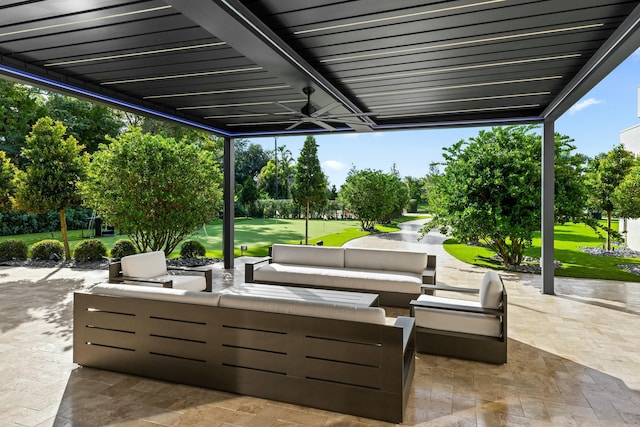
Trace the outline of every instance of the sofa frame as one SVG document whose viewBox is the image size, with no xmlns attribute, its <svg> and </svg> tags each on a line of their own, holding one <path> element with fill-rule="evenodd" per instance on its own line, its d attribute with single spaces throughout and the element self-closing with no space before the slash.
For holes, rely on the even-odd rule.
<svg viewBox="0 0 640 427">
<path fill-rule="evenodd" d="M 476 307 L 470 307 L 432 302 L 425 303 L 418 301 L 411 301 L 411 316 L 414 317 L 416 307 L 424 307 L 462 312 L 493 315 L 501 318 L 501 333 L 499 337 L 494 337 L 472 334 L 455 332 L 416 326 L 416 351 L 429 354 L 477 361 L 495 364 L 503 364 L 507 362 L 507 343 L 508 337 L 507 318 L 507 309 L 508 305 L 506 288 L 502 282 L 502 302 L 499 309 Z M 443 286 L 423 286 L 423 292 L 433 295 L 436 290 L 470 293 L 478 293 L 479 289 Z"/>
<path fill-rule="evenodd" d="M 123 276 L 121 261 L 113 261 L 109 263 L 109 268 L 108 279 L 109 283 L 123 283 L 126 281 L 133 281 L 143 283 L 159 284 L 166 288 L 172 288 L 173 284 L 171 280 L 162 280 L 144 277 Z M 167 266 L 167 271 L 172 271 L 204 274 L 206 285 L 204 292 L 212 292 L 213 271 L 207 267 L 185 267 Z"/>
<path fill-rule="evenodd" d="M 178 302 L 82 293 L 74 293 L 74 332 L 73 361 L 80 365 L 308 406 L 396 423 L 402 422 L 415 368 L 415 318 L 399 317 L 395 325 L 387 325 L 301 316 Z"/>
</svg>

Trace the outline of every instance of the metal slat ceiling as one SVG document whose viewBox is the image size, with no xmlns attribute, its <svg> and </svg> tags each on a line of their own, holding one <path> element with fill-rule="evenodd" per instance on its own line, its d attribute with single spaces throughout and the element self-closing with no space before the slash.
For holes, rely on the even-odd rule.
<svg viewBox="0 0 640 427">
<path fill-rule="evenodd" d="M 134 1 L 100 0 L 86 1 L 41 0 L 5 2 L 0 6 L 0 73 L 11 79 L 30 82 L 177 121 L 229 136 L 280 134 L 292 132 L 362 131 L 511 122 L 535 122 L 560 115 L 639 45 L 640 1 L 565 0 L 500 0 L 408 1 L 398 2 L 362 0 L 342 1 L 303 0 L 294 2 L 242 0 L 152 0 Z M 315 88 L 310 101 L 323 115 L 309 118 L 299 112 L 306 103 L 305 87 Z"/>
</svg>

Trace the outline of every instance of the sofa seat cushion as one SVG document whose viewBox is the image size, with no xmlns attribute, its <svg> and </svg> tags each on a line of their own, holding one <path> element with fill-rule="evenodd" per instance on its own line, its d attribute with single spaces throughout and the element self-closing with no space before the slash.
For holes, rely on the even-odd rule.
<svg viewBox="0 0 640 427">
<path fill-rule="evenodd" d="M 273 262 L 285 264 L 293 264 L 332 267 L 340 268 L 344 266 L 344 248 L 338 247 L 329 247 L 315 246 L 297 245 L 273 244 L 271 251 Z"/>
<path fill-rule="evenodd" d="M 172 288 L 188 291 L 202 291 L 206 289 L 206 280 L 204 276 L 188 275 L 161 275 L 163 276 L 150 277 L 148 278 L 155 280 L 165 281 L 172 280 Z M 144 282 L 140 282 L 125 280 L 124 283 L 131 285 L 141 285 L 151 287 L 163 287 L 162 284 Z"/>
<path fill-rule="evenodd" d="M 384 270 L 393 271 L 402 271 L 420 274 L 426 269 L 428 256 L 426 252 L 406 251 L 383 249 L 379 249 L 345 248 L 344 259 L 344 267 L 356 269 Z"/>
<path fill-rule="evenodd" d="M 254 280 L 260 282 L 307 285 L 321 287 L 333 287 L 349 289 L 361 289 L 369 291 L 381 291 L 420 294 L 422 279 L 421 274 L 417 274 L 398 271 L 369 270 L 345 268 L 333 268 L 274 263 L 263 265 L 254 271 Z"/>
<path fill-rule="evenodd" d="M 222 291 L 219 307 L 238 309 L 302 316 L 324 318 L 378 324 L 386 324 L 385 309 L 378 307 L 372 307 L 352 306 L 314 301 L 284 299 L 257 294 L 253 294 L 239 286 L 235 286 Z"/>
<path fill-rule="evenodd" d="M 203 292 L 153 286 L 143 286 L 123 284 L 98 284 L 92 288 L 91 292 L 95 294 L 136 298 L 140 298 L 156 300 L 167 301 L 215 306 L 218 306 L 220 297 L 219 293 Z"/>
<path fill-rule="evenodd" d="M 155 251 L 126 256 L 121 259 L 122 274 L 125 276 L 140 277 L 150 278 L 167 274 L 166 258 L 164 252 L 160 251 Z"/>
<path fill-rule="evenodd" d="M 438 330 L 465 333 L 495 337 L 500 337 L 501 333 L 501 320 L 496 316 L 477 313 L 467 313 L 450 310 L 421 307 L 415 307 L 414 316 L 416 320 L 416 326 Z M 417 300 L 424 302 L 436 302 L 447 304 L 480 308 L 481 307 L 478 301 L 463 300 L 426 295 L 421 295 Z"/>
</svg>

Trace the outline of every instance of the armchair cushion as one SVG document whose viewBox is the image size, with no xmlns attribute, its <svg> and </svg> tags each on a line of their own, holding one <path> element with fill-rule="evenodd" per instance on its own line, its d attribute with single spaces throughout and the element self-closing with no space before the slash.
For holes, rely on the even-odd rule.
<svg viewBox="0 0 640 427">
<path fill-rule="evenodd" d="M 456 305 L 460 307 L 461 311 L 439 309 L 421 306 L 414 306 L 414 314 L 416 321 L 416 326 L 426 328 L 455 332 L 496 337 L 501 336 L 501 321 L 497 316 L 475 313 L 464 312 L 464 308 L 469 307 L 480 308 L 480 303 L 477 301 L 463 300 L 426 295 L 422 295 L 418 298 L 418 302 L 427 304 L 431 302 L 447 304 L 448 305 Z"/>
<path fill-rule="evenodd" d="M 167 274 L 167 269 L 165 255 L 163 251 L 158 251 L 154 252 L 150 252 L 137 254 L 123 257 L 121 261 L 122 274 L 125 276 L 138 277 L 152 277 L 163 276 Z"/>
<path fill-rule="evenodd" d="M 167 267 L 165 255 L 163 251 L 156 251 L 126 256 L 121 259 L 121 264 L 123 283 L 131 285 L 143 285 L 153 287 L 163 287 L 162 282 L 171 282 L 171 288 L 189 291 L 204 291 L 207 287 L 207 280 L 205 276 L 201 274 L 195 275 L 169 275 Z M 135 278 L 146 279 L 151 279 L 155 282 L 147 282 L 139 280 L 135 280 Z"/>
<path fill-rule="evenodd" d="M 494 270 L 490 270 L 485 273 L 482 282 L 479 294 L 481 307 L 498 309 L 502 302 L 502 298 L 503 286 L 499 275 Z"/>
</svg>

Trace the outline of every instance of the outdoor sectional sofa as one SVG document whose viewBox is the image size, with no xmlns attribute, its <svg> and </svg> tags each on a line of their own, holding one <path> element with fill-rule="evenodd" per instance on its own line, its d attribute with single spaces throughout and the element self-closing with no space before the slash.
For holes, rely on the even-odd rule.
<svg viewBox="0 0 640 427">
<path fill-rule="evenodd" d="M 278 286 L 264 285 L 234 286 L 218 293 L 188 291 L 177 289 L 117 284 L 102 284 L 94 287 L 90 293 L 77 292 L 74 296 L 74 334 L 73 361 L 81 365 L 308 406 L 391 422 L 402 422 L 414 371 L 415 343 L 414 318 L 386 319 L 384 308 L 326 303 L 308 297 L 318 290 L 294 288 L 295 299 L 278 298 Z"/>
<path fill-rule="evenodd" d="M 340 290 L 379 293 L 379 305 L 408 308 L 411 300 L 415 299 L 420 295 L 423 284 L 436 285 L 436 257 L 422 252 L 412 251 L 315 246 L 273 244 L 269 257 L 245 264 L 245 282 L 280 284 Z"/>
</svg>

